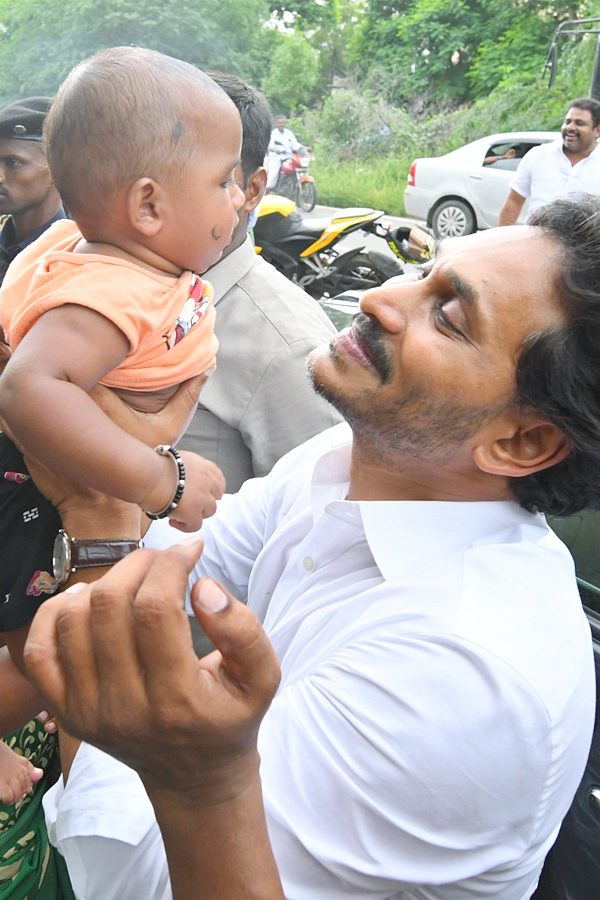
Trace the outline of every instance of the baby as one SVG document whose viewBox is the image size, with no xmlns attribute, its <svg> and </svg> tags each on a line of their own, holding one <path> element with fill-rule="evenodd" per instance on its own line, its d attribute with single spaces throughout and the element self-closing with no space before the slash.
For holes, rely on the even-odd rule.
<svg viewBox="0 0 600 900">
<path fill-rule="evenodd" d="M 240 158 L 241 126 L 236 107 L 212 80 L 189 64 L 140 48 L 118 48 L 101 52 L 74 69 L 60 89 L 46 121 L 44 143 L 53 181 L 73 219 L 56 223 L 11 263 L 0 297 L 0 323 L 13 354 L 0 380 L 0 413 L 18 443 L 46 466 L 87 486 L 135 504 L 154 517 L 168 516 L 173 525 L 187 532 L 197 529 L 225 488 L 217 467 L 195 455 L 162 447 L 153 449 L 116 426 L 87 395 L 99 382 L 112 388 L 128 403 L 144 413 L 160 410 L 182 381 L 213 368 L 217 344 L 213 333 L 214 311 L 208 286 L 197 276 L 218 260 L 231 237 L 244 196 L 233 177 Z M 20 559 L 23 542 L 11 547 L 10 538 L 26 521 L 40 517 L 40 506 L 17 502 L 29 479 L 24 465 L 5 435 L 0 436 L 0 458 L 5 460 L 0 507 L 0 585 L 5 601 L 0 608 L 0 631 L 15 658 L 9 635 L 28 626 L 43 593 L 52 593 L 58 584 L 49 573 L 52 549 L 40 523 L 38 557 L 25 591 L 3 581 L 13 559 Z"/>
</svg>

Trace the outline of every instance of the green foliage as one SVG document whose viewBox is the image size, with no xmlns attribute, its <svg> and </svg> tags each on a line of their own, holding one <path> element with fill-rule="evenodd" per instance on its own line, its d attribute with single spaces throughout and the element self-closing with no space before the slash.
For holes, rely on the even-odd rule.
<svg viewBox="0 0 600 900">
<path fill-rule="evenodd" d="M 148 47 L 186 60 L 203 68 L 222 68 L 252 79 L 260 71 L 270 48 L 265 44 L 272 39 L 261 27 L 268 16 L 268 0 L 153 0 L 140 4 L 138 0 L 107 0 L 101 6 L 94 0 L 0 0 L 0 20 L 4 29 L 0 34 L 0 102 L 37 93 L 52 94 L 70 69 L 78 62 L 105 47 L 133 44 Z"/>
<path fill-rule="evenodd" d="M 312 170 L 317 186 L 319 203 L 344 207 L 365 206 L 383 210 L 390 215 L 404 215 L 403 194 L 408 168 L 406 161 L 390 157 L 371 156 L 359 162 L 355 160 L 334 164 L 319 155 Z"/>
<path fill-rule="evenodd" d="M 359 204 L 383 209 L 389 214 L 404 215 L 403 194 L 409 165 L 416 157 L 441 155 L 485 135 L 514 130 L 559 130 L 569 99 L 588 94 L 595 49 L 595 35 L 566 45 L 561 55 L 556 82 L 551 91 L 541 78 L 526 84 L 508 78 L 486 97 L 453 110 L 446 110 L 429 116 L 409 114 L 390 105 L 381 97 L 376 98 L 357 91 L 340 92 L 324 105 L 322 113 L 306 118 L 313 142 L 318 141 L 317 162 L 313 169 L 321 202 L 342 206 Z M 393 124 L 394 131 L 375 153 L 366 137 L 374 123 L 362 114 L 369 108 L 381 119 Z"/>
<path fill-rule="evenodd" d="M 319 61 L 318 54 L 312 47 L 309 41 L 301 33 L 288 36 L 283 36 L 279 45 L 273 54 L 270 71 L 262 86 L 269 100 L 278 108 L 294 116 L 296 108 L 300 106 L 316 83 L 319 71 Z"/>
<path fill-rule="evenodd" d="M 321 149 L 336 160 L 351 159 L 361 160 L 373 154 L 419 155 L 423 146 L 433 146 L 446 128 L 444 116 L 430 117 L 418 116 L 392 104 L 382 95 L 367 89 L 361 90 L 355 88 L 336 91 L 325 101 L 321 109 L 305 117 L 307 127 L 312 136 L 311 141 L 317 142 Z"/>
<path fill-rule="evenodd" d="M 499 84 L 508 80 L 529 81 L 541 71 L 555 28 L 566 18 L 590 14 L 591 0 L 576 3 L 571 0 L 437 0 L 370 0 L 366 14 L 349 47 L 349 55 L 361 79 L 368 81 L 374 66 L 378 68 L 384 91 L 398 103 L 411 103 L 415 97 L 425 97 L 430 104 L 442 101 L 460 102 L 487 94 Z"/>
</svg>

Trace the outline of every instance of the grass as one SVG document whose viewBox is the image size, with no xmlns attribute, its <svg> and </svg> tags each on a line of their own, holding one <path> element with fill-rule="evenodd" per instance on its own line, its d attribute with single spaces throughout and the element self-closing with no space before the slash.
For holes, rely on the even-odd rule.
<svg viewBox="0 0 600 900">
<path fill-rule="evenodd" d="M 317 188 L 318 202 L 325 205 L 348 207 L 364 206 L 382 210 L 389 215 L 404 216 L 403 196 L 408 169 L 413 160 L 390 158 L 370 157 L 362 160 L 341 162 L 317 157 L 311 169 Z"/>
</svg>

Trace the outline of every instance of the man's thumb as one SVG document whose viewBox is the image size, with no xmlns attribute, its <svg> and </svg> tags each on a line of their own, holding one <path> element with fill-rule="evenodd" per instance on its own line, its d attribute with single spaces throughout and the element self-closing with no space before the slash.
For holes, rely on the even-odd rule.
<svg viewBox="0 0 600 900">
<path fill-rule="evenodd" d="M 207 635 L 221 653 L 224 667 L 228 675 L 246 695 L 251 695 L 256 705 L 265 709 L 269 704 L 278 686 L 280 678 L 280 667 L 274 650 L 255 613 L 230 595 L 220 584 L 209 578 L 202 578 L 193 587 L 191 597 L 193 609 L 199 622 Z"/>
</svg>

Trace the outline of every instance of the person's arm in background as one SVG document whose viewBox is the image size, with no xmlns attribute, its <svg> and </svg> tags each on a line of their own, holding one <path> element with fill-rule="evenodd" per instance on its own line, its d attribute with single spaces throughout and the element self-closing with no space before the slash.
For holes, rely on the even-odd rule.
<svg viewBox="0 0 600 900">
<path fill-rule="evenodd" d="M 510 188 L 508 196 L 500 212 L 498 223 L 499 226 L 509 226 L 515 224 L 523 207 L 526 198 L 522 196 L 514 190 Z"/>
<path fill-rule="evenodd" d="M 210 579 L 202 579 L 193 589 L 192 602 L 198 620 L 221 652 L 199 660 L 193 651 L 187 618 L 181 607 L 187 578 L 199 555 L 202 541 L 195 538 L 162 553 L 145 549 L 129 556 L 93 585 L 78 585 L 46 602 L 35 617 L 26 649 L 26 662 L 32 677 L 67 730 L 115 755 L 138 772 L 152 802 L 163 836 L 169 864 L 174 900 L 284 900 L 266 828 L 256 745 L 257 730 L 279 682 L 279 669 L 275 654 L 255 615 Z"/>
</svg>

